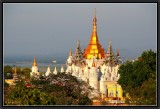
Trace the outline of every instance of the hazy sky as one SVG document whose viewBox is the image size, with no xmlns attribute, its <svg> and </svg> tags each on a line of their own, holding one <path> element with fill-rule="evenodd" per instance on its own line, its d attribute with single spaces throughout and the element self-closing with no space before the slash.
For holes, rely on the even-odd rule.
<svg viewBox="0 0 160 109">
<path fill-rule="evenodd" d="M 157 4 L 155 3 L 99 3 L 87 3 L 83 4 L 79 3 L 71 3 L 73 4 L 65 3 L 9 3 L 3 3 L 3 28 L 4 50 L 4 55 L 35 55 L 39 54 L 42 55 L 64 53 L 68 53 L 71 48 L 74 53 L 78 39 L 80 42 L 82 50 L 88 45 L 92 29 L 92 24 L 94 13 L 94 8 L 96 8 L 97 21 L 97 25 L 99 40 L 103 48 L 106 50 L 109 40 L 113 41 L 112 42 L 112 47 L 115 49 L 119 48 L 120 50 L 122 49 L 129 50 L 136 53 L 140 53 L 144 50 L 152 49 L 157 50 Z"/>
</svg>

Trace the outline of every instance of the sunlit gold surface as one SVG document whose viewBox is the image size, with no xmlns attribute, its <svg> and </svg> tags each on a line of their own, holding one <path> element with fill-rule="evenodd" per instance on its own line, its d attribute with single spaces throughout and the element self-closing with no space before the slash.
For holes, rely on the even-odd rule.
<svg viewBox="0 0 160 109">
<path fill-rule="evenodd" d="M 97 27 L 96 23 L 97 19 L 96 18 L 96 13 L 93 20 L 93 25 L 92 34 L 90 38 L 90 41 L 87 47 L 85 48 L 84 53 L 85 58 L 88 59 L 92 58 L 95 53 L 96 58 L 100 59 L 104 57 L 104 50 L 101 46 L 98 39 L 97 31 Z"/>
<path fill-rule="evenodd" d="M 37 66 L 36 59 L 37 58 L 34 58 L 33 65 L 33 66 Z"/>
</svg>

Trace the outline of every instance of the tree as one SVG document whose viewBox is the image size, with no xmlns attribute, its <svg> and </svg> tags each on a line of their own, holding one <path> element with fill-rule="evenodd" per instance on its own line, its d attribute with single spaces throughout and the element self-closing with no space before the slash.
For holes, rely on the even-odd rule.
<svg viewBox="0 0 160 109">
<path fill-rule="evenodd" d="M 14 77 L 12 75 L 13 71 L 11 66 L 7 65 L 5 66 L 4 67 L 4 78 L 7 79 L 12 79 Z"/>
<path fill-rule="evenodd" d="M 30 68 L 23 68 L 22 71 L 21 71 L 23 76 L 25 76 L 25 78 L 29 79 L 30 78 L 30 74 L 31 70 Z"/>
<path fill-rule="evenodd" d="M 123 90 L 125 90 L 126 93 L 130 93 L 129 94 L 131 98 L 130 102 L 134 103 L 135 104 L 151 105 L 155 105 L 156 103 L 156 53 L 155 53 L 151 50 L 147 51 L 144 51 L 140 57 L 139 57 L 137 61 L 133 62 L 126 62 L 125 64 L 121 65 L 118 71 L 119 75 L 120 73 L 120 79 L 119 77 L 118 83 L 122 86 Z"/>
<path fill-rule="evenodd" d="M 15 86 L 10 87 L 10 91 L 9 89 L 5 94 L 5 105 L 91 105 L 92 103 L 90 99 L 88 98 L 89 88 L 87 91 L 86 88 L 88 87 L 87 83 L 84 82 L 79 80 L 76 78 L 70 75 L 58 73 L 57 75 L 52 74 L 47 77 L 40 79 L 36 79 L 32 78 L 30 87 L 27 87 L 26 84 L 23 80 L 18 82 L 17 83 Z"/>
<path fill-rule="evenodd" d="M 22 69 L 20 67 L 16 67 L 16 71 L 17 75 L 22 75 Z"/>
<path fill-rule="evenodd" d="M 9 85 L 4 79 L 4 93 L 6 93 L 9 86 Z"/>
<path fill-rule="evenodd" d="M 33 79 L 31 82 L 31 84 L 36 86 L 37 87 L 41 87 L 41 90 L 44 92 L 49 94 L 49 96 L 54 98 L 54 101 L 56 105 L 91 105 L 92 102 L 91 101 L 88 97 L 89 92 L 89 88 L 88 90 L 85 90 L 89 87 L 87 83 L 83 82 L 84 81 L 77 80 L 77 78 L 71 75 L 64 74 L 58 73 L 57 75 L 51 74 L 45 79 L 39 80 Z"/>
<path fill-rule="evenodd" d="M 18 82 L 14 88 L 7 93 L 5 97 L 6 97 L 5 100 L 5 105 L 53 105 L 54 103 L 53 98 L 50 97 L 50 95 L 49 97 L 47 93 L 43 92 L 37 88 L 26 88 L 24 84 L 24 82 Z"/>
</svg>

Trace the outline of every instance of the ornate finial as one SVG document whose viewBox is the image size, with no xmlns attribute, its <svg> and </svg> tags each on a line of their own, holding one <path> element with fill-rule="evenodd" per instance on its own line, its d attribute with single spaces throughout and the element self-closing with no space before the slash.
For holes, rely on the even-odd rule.
<svg viewBox="0 0 160 109">
<path fill-rule="evenodd" d="M 96 15 L 96 7 L 95 9 L 93 21 L 93 32 L 96 32 L 97 31 L 96 20 L 97 22 Z"/>
<path fill-rule="evenodd" d="M 117 56 L 120 56 L 120 51 L 121 50 L 117 49 Z"/>
<path fill-rule="evenodd" d="M 69 55 L 70 56 L 72 56 L 72 50 L 71 48 Z"/>
<path fill-rule="evenodd" d="M 36 57 L 34 57 L 33 66 L 37 66 L 36 59 Z"/>
<path fill-rule="evenodd" d="M 111 39 L 109 42 L 108 48 L 108 52 L 111 52 L 112 47 L 111 44 Z"/>
<path fill-rule="evenodd" d="M 94 14 L 94 19 L 93 20 L 95 23 L 95 25 L 97 20 L 96 17 L 96 9 L 95 7 Z"/>
<path fill-rule="evenodd" d="M 96 9 L 95 7 L 95 11 L 94 14 L 96 18 Z"/>
<path fill-rule="evenodd" d="M 77 43 L 77 47 L 80 48 L 80 41 L 78 39 Z"/>
<path fill-rule="evenodd" d="M 109 37 L 109 45 L 111 45 L 112 39 L 111 41 L 111 37 Z"/>
<path fill-rule="evenodd" d="M 95 67 L 94 57 L 93 60 L 92 67 Z"/>
<path fill-rule="evenodd" d="M 109 44 L 111 47 L 111 41 L 110 39 Z"/>
</svg>

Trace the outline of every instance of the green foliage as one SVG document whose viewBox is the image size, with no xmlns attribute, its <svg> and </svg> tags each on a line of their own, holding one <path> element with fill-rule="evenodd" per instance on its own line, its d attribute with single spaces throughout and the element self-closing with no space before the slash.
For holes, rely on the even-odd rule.
<svg viewBox="0 0 160 109">
<path fill-rule="evenodd" d="M 29 79 L 30 78 L 30 74 L 31 70 L 30 68 L 23 68 L 21 72 L 21 75 L 25 76 L 25 78 Z"/>
<path fill-rule="evenodd" d="M 47 77 L 46 79 L 42 80 L 34 80 L 34 82 L 36 81 L 38 82 L 42 81 L 41 87 L 42 85 L 42 91 L 50 94 L 51 98 L 53 95 L 55 102 L 55 104 L 58 105 L 84 105 L 91 104 L 91 100 L 88 97 L 89 89 L 84 91 L 83 90 L 83 87 L 88 87 L 88 86 L 85 82 L 79 81 L 78 81 L 76 77 L 69 75 L 68 75 L 64 73 L 59 73 L 56 75 L 52 74 Z M 36 85 L 34 84 L 32 80 L 32 84 Z M 83 92 L 83 94 L 82 95 L 82 90 Z"/>
<path fill-rule="evenodd" d="M 7 94 L 5 102 L 6 105 L 44 105 L 53 104 L 55 103 L 51 101 L 53 101 L 51 97 L 47 94 L 36 88 L 32 89 L 33 88 L 27 88 L 24 86 L 24 82 L 21 82 L 17 83 L 15 87 L 10 91 Z"/>
<path fill-rule="evenodd" d="M 7 90 L 9 86 L 9 85 L 4 79 L 4 94 L 8 93 L 7 92 Z"/>
<path fill-rule="evenodd" d="M 156 53 L 152 52 L 154 51 L 148 50 L 150 51 L 144 51 L 140 57 L 139 57 L 137 61 L 133 62 L 126 62 L 125 64 L 121 65 L 118 71 L 119 74 L 121 75 L 118 81 L 118 83 L 122 86 L 123 90 L 125 90 L 126 93 L 130 93 L 129 94 L 132 100 L 130 100 L 130 102 L 141 105 L 141 104 L 146 105 L 155 105 L 156 101 Z"/>
<path fill-rule="evenodd" d="M 7 79 L 12 79 L 14 77 L 12 75 L 13 71 L 11 66 L 7 65 L 5 66 L 4 67 L 4 78 Z"/>
<path fill-rule="evenodd" d="M 140 88 L 141 92 L 140 90 L 139 94 L 141 97 L 142 98 L 138 101 L 143 101 L 138 103 L 141 104 L 145 104 L 152 105 L 156 103 L 156 81 L 152 78 L 150 78 L 144 82 Z"/>
<path fill-rule="evenodd" d="M 4 87 L 9 87 L 9 85 L 5 80 L 4 83 Z"/>
<path fill-rule="evenodd" d="M 31 83 L 31 87 L 30 88 L 26 88 L 25 86 L 25 82 L 18 82 L 14 88 L 11 91 L 7 92 L 5 102 L 6 105 L 91 105 L 92 102 L 91 101 L 88 97 L 89 89 L 87 90 L 82 90 L 85 88 L 83 87 L 88 87 L 88 86 L 85 82 L 79 81 L 74 77 L 70 75 L 58 73 L 57 75 L 52 74 L 49 76 L 45 78 L 39 79 L 35 79 L 33 78 L 30 83 Z"/>
<path fill-rule="evenodd" d="M 13 78 L 14 68 L 10 67 L 12 66 L 7 65 L 5 66 L 4 67 L 4 75 L 5 79 L 12 79 Z M 20 67 L 16 67 L 16 72 L 19 76 L 20 74 L 21 76 L 22 72 Z"/>
<path fill-rule="evenodd" d="M 79 101 L 78 105 L 91 105 L 91 100 L 86 96 L 82 96 Z M 89 102 L 88 103 L 88 101 L 89 101 Z"/>
<path fill-rule="evenodd" d="M 22 73 L 22 69 L 20 67 L 16 67 L 16 71 L 18 75 L 21 75 Z"/>
</svg>

